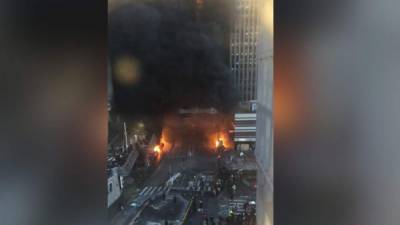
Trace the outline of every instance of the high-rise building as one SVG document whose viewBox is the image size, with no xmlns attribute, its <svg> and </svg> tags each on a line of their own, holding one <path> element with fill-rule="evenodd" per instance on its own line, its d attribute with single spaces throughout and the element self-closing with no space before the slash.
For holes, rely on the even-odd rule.
<svg viewBox="0 0 400 225">
<path fill-rule="evenodd" d="M 261 0 L 235 0 L 235 14 L 231 30 L 230 41 L 230 65 L 233 76 L 234 85 L 239 92 L 241 102 L 248 102 L 246 101 L 256 100 L 257 96 L 257 89 L 256 85 L 257 81 L 257 73 L 256 50 L 257 43 L 259 34 L 258 35 L 259 25 L 259 11 L 257 6 Z"/>
</svg>

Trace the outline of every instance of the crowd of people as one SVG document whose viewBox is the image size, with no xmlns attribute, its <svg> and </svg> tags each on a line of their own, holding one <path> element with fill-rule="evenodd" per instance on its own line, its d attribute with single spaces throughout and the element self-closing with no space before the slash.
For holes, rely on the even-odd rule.
<svg viewBox="0 0 400 225">
<path fill-rule="evenodd" d="M 236 208 L 230 208 L 229 211 L 228 216 L 215 218 L 208 215 L 203 198 L 204 200 L 204 190 L 209 190 L 205 187 L 210 187 L 210 184 L 206 182 L 204 178 L 200 180 L 200 191 L 195 193 L 194 192 L 194 196 L 192 206 L 192 212 L 202 213 L 203 219 L 201 225 L 255 225 L 256 221 L 255 216 L 255 206 L 248 203 L 243 204 L 242 209 Z M 223 167 L 220 167 L 215 177 L 215 181 L 211 187 L 211 192 L 217 197 L 223 192 L 229 195 L 230 200 L 234 199 L 237 192 L 237 186 L 240 179 L 241 174 L 237 172 L 230 171 Z"/>
<path fill-rule="evenodd" d="M 217 194 L 218 194 L 224 190 L 228 193 L 231 200 L 233 200 L 237 191 L 237 185 L 241 175 L 239 172 L 228 171 L 225 167 L 219 167 L 218 169 L 217 178 L 215 186 L 216 191 L 217 189 Z"/>
<path fill-rule="evenodd" d="M 202 223 L 199 225 L 255 225 L 256 223 L 256 219 L 255 212 L 249 213 L 245 212 L 239 215 L 235 215 L 233 214 L 225 218 L 220 216 L 217 218 L 204 216 L 203 219 Z"/>
</svg>

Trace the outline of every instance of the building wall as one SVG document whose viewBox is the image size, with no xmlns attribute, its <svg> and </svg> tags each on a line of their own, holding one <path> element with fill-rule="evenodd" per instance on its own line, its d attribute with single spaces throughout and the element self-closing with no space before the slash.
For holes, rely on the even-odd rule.
<svg viewBox="0 0 400 225">
<path fill-rule="evenodd" d="M 239 90 L 240 100 L 244 102 L 254 100 L 257 98 L 256 85 L 257 81 L 256 50 L 259 25 L 257 5 L 259 0 L 234 0 L 235 4 L 236 12 L 234 23 L 231 30 L 230 41 L 230 65 L 233 77 L 234 86 Z"/>
<path fill-rule="evenodd" d="M 108 105 L 107 103 L 108 112 L 111 111 L 112 107 L 113 95 L 113 87 L 112 78 L 111 67 L 110 62 L 108 62 L 107 67 L 107 97 L 108 95 L 107 101 Z"/>
<path fill-rule="evenodd" d="M 256 113 L 236 113 L 235 116 L 235 122 L 234 120 L 235 127 L 234 131 L 235 135 L 234 134 L 234 139 L 236 146 L 241 143 L 250 143 L 254 144 L 256 140 Z"/>
<path fill-rule="evenodd" d="M 256 133 L 257 137 L 256 148 L 256 157 L 258 166 L 257 183 L 257 225 L 268 225 L 273 223 L 273 116 L 272 118 L 273 97 L 273 33 L 271 28 L 273 8 L 273 0 L 259 0 L 260 16 L 260 35 L 257 47 L 258 81 L 257 86 L 257 118 Z"/>
</svg>

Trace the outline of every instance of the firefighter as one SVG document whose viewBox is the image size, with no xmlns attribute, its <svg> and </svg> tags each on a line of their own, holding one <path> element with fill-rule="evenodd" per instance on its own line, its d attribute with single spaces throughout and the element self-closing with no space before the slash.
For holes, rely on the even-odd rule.
<svg viewBox="0 0 400 225">
<path fill-rule="evenodd" d="M 203 211 L 203 202 L 200 198 L 199 203 L 199 208 L 198 209 L 199 211 Z"/>
<path fill-rule="evenodd" d="M 217 225 L 223 225 L 223 218 L 220 216 L 219 216 Z"/>
<path fill-rule="evenodd" d="M 195 211 L 197 210 L 197 198 L 195 195 L 193 198 L 192 210 Z"/>
<path fill-rule="evenodd" d="M 214 217 L 210 217 L 209 219 L 210 221 L 210 225 L 216 225 L 215 222 Z"/>
<path fill-rule="evenodd" d="M 233 209 L 231 208 L 229 208 L 228 216 L 231 217 L 233 214 Z"/>
<path fill-rule="evenodd" d="M 203 220 L 203 225 L 209 225 L 207 217 L 204 217 Z"/>
</svg>

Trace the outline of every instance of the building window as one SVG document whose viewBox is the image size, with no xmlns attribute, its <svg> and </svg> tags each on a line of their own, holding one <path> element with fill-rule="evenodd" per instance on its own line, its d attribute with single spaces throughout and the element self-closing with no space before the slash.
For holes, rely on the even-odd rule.
<svg viewBox="0 0 400 225">
<path fill-rule="evenodd" d="M 112 192 L 112 183 L 110 183 L 109 186 L 109 192 Z"/>
</svg>

